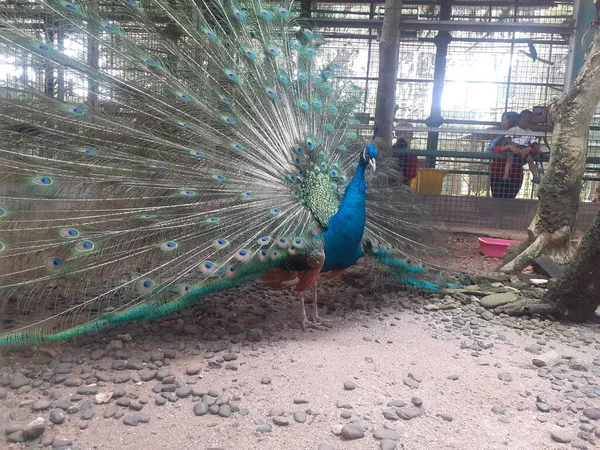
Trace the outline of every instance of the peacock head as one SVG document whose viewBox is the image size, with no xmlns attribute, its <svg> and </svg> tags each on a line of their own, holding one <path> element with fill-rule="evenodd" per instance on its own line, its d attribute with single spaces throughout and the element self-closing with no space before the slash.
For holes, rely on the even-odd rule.
<svg viewBox="0 0 600 450">
<path fill-rule="evenodd" d="M 376 170 L 376 161 L 378 157 L 378 151 L 377 147 L 373 144 L 367 144 L 362 153 L 361 151 L 360 157 L 359 164 L 363 166 L 370 164 L 374 171 Z"/>
</svg>

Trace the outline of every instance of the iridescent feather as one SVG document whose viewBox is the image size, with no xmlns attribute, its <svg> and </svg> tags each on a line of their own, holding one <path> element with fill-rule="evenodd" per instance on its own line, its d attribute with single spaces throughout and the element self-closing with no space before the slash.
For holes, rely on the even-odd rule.
<svg viewBox="0 0 600 450">
<path fill-rule="evenodd" d="M 23 79 L 0 79 L 0 264 L 0 309 L 5 317 L 20 317 L 14 328 L 0 336 L 0 345 L 27 344 L 62 339 L 136 320 L 151 320 L 191 306 L 212 293 L 246 283 L 305 258 L 317 258 L 323 254 L 323 238 L 330 218 L 337 212 L 345 189 L 354 172 L 353 163 L 364 146 L 357 136 L 352 115 L 361 93 L 335 78 L 338 62 L 321 62 L 318 52 L 321 37 L 298 24 L 292 5 L 255 0 L 241 2 L 221 1 L 112 0 L 101 2 L 44 0 L 24 8 L 25 13 L 44 13 L 61 29 L 69 29 L 64 49 L 36 37 L 8 13 L 0 17 L 0 64 L 35 66 L 68 74 L 70 89 L 67 102 L 47 95 Z M 367 213 L 366 237 L 408 253 L 424 246 L 403 231 L 417 228 L 381 190 L 376 206 Z M 106 66 L 108 54 L 115 68 Z"/>
</svg>

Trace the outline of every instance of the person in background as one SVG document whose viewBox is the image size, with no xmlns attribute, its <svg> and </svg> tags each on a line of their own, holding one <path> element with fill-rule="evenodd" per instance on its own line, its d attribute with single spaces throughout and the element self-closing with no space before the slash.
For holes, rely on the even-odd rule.
<svg viewBox="0 0 600 450">
<path fill-rule="evenodd" d="M 511 138 L 512 142 L 518 145 L 518 150 L 507 154 L 503 178 L 506 181 L 511 179 L 510 173 L 513 165 L 516 164 L 523 165 L 526 161 L 533 176 L 532 183 L 540 183 L 540 179 L 537 171 L 537 167 L 533 159 L 533 155 L 540 153 L 540 149 L 539 144 L 536 140 L 535 136 L 530 136 L 521 134 L 531 130 L 531 121 L 533 114 L 530 110 L 523 110 L 519 115 L 517 125 L 508 129 L 508 134 L 515 133 Z"/>
<path fill-rule="evenodd" d="M 396 157 L 398 168 L 402 174 L 402 183 L 408 186 L 410 186 L 412 179 L 417 176 L 418 166 L 417 156 L 415 155 L 402 154 L 401 152 L 394 152 L 394 150 L 406 150 L 410 149 L 410 144 L 413 138 L 413 131 L 395 131 L 396 141 L 392 147 L 392 150 Z M 396 122 L 396 126 L 408 127 L 412 127 L 411 122 L 400 120 Z"/>
<path fill-rule="evenodd" d="M 523 172 L 521 166 L 517 167 L 512 163 L 508 165 L 505 159 L 493 159 L 490 165 L 490 185 L 493 198 L 515 198 L 521 187 L 523 179 Z M 488 150 L 493 153 L 503 153 L 514 154 L 520 151 L 517 145 L 507 136 L 501 134 L 493 137 Z M 500 126 L 500 130 L 508 130 L 518 126 L 519 118 L 519 114 L 515 112 L 505 112 L 502 116 Z M 508 177 L 505 178 L 506 167 L 508 167 Z"/>
</svg>

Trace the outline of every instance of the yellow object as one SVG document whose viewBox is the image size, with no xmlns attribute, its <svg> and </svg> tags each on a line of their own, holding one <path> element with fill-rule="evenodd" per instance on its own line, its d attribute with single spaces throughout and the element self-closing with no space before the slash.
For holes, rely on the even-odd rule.
<svg viewBox="0 0 600 450">
<path fill-rule="evenodd" d="M 442 185 L 443 181 L 448 172 L 444 170 L 424 168 L 419 168 L 418 171 L 417 177 L 413 178 L 411 182 L 411 188 L 422 194 L 437 195 L 441 195 Z"/>
</svg>

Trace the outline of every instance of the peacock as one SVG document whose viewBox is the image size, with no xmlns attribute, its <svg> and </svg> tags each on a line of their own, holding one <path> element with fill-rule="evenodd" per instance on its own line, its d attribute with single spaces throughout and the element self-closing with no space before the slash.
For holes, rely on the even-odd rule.
<svg viewBox="0 0 600 450">
<path fill-rule="evenodd" d="M 434 247 L 422 211 L 411 194 L 394 183 L 394 169 L 376 171 L 382 152 L 371 136 L 361 136 L 355 114 L 361 98 L 361 89 L 337 75 L 342 63 L 323 51 L 324 38 L 303 24 L 292 3 L 277 4 L 264 0 L 40 0 L 3 8 L 0 18 L 0 68 L 21 68 L 2 75 L 0 101 L 0 314 L 4 321 L 0 345 L 30 345 L 65 339 L 131 322 L 156 319 L 195 305 L 214 293 L 256 281 L 271 289 L 295 288 L 300 295 L 302 327 L 319 323 L 316 283 L 332 280 L 363 257 L 404 285 L 433 290 L 449 285 L 438 270 L 416 261 Z M 302 293 L 314 291 L 312 314 L 307 317 Z M 33 76 L 44 72 L 44 81 Z"/>
</svg>

